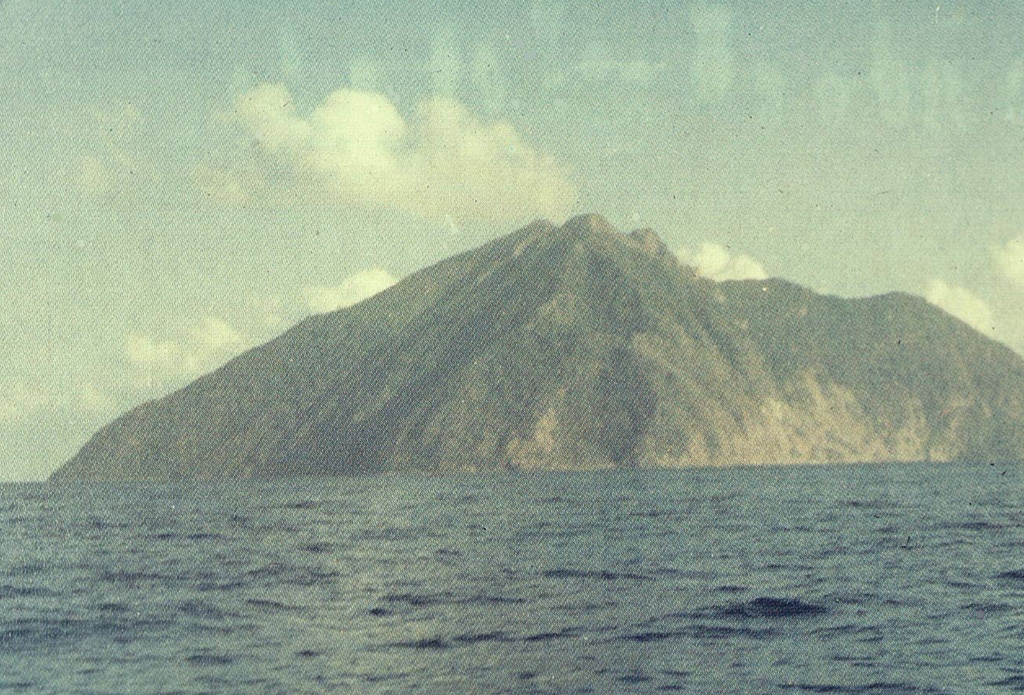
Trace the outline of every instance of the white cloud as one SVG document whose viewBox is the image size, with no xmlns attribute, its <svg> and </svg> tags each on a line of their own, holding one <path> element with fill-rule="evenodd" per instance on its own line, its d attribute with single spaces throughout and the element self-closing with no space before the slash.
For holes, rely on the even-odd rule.
<svg viewBox="0 0 1024 695">
<path fill-rule="evenodd" d="M 276 296 L 263 297 L 254 295 L 249 297 L 248 306 L 253 315 L 254 323 L 258 330 L 277 330 L 286 326 L 288 321 L 285 317 L 285 309 L 284 304 L 280 298 Z"/>
<path fill-rule="evenodd" d="M 1001 275 L 1012 284 L 1020 289 L 1024 289 L 1024 235 L 1009 241 L 1005 244 L 995 249 L 993 255 L 995 263 Z"/>
<path fill-rule="evenodd" d="M 310 310 L 319 313 L 326 313 L 351 306 L 394 285 L 397 280 L 385 270 L 378 268 L 373 268 L 356 273 L 343 281 L 340 285 L 332 287 L 320 286 L 308 286 L 303 289 L 303 294 Z"/>
<path fill-rule="evenodd" d="M 125 355 L 129 362 L 139 370 L 138 375 L 149 388 L 161 387 L 179 380 L 183 377 L 196 375 L 209 370 L 245 349 L 250 344 L 243 335 L 227 322 L 219 317 L 205 317 L 183 336 L 177 339 L 155 339 L 147 335 L 136 333 L 129 336 L 124 348 Z"/>
<path fill-rule="evenodd" d="M 115 400 L 98 389 L 92 383 L 84 383 L 81 386 L 77 395 L 77 406 L 83 411 L 89 413 L 107 413 L 113 411 L 116 406 Z"/>
<path fill-rule="evenodd" d="M 124 347 L 124 353 L 129 363 L 135 368 L 133 372 L 140 386 L 151 389 L 164 387 L 169 384 L 176 384 L 182 377 L 193 374 L 194 361 L 179 342 L 172 340 L 158 340 L 146 335 L 136 333 L 129 336 Z"/>
<path fill-rule="evenodd" d="M 273 337 L 289 325 L 312 313 L 324 313 L 351 306 L 394 285 L 398 280 L 382 268 L 369 268 L 353 274 L 335 286 L 305 286 L 299 296 L 286 303 L 276 296 L 251 296 L 244 298 L 227 320 L 219 316 L 209 315 L 182 326 L 166 335 L 157 337 L 140 332 L 129 335 L 123 346 L 123 355 L 131 366 L 137 387 L 161 391 L 212 370 L 249 348 Z M 82 396 L 82 409 L 97 406 L 101 402 L 100 393 L 87 389 Z M 0 399 L 0 419 L 14 406 Z"/>
<path fill-rule="evenodd" d="M 240 310 L 230 315 L 230 320 L 214 315 L 205 316 L 164 336 L 156 337 L 139 332 L 129 335 L 123 347 L 124 356 L 132 367 L 137 386 L 147 389 L 165 390 L 215 368 L 249 348 L 273 337 L 290 324 L 314 312 L 325 313 L 353 305 L 394 285 L 398 280 L 382 268 L 369 268 L 353 274 L 335 286 L 307 286 L 301 289 L 301 298 L 286 302 L 275 296 L 250 296 L 237 306 Z M 99 403 L 98 393 L 86 392 L 83 396 L 83 406 Z M 0 401 L 0 419 L 10 407 Z"/>
<path fill-rule="evenodd" d="M 676 254 L 680 261 L 697 269 L 698 273 L 715 281 L 759 279 L 766 279 L 768 275 L 762 265 L 752 257 L 744 255 L 733 255 L 724 246 L 706 241 L 695 254 L 687 248 L 683 247 L 677 250 Z"/>
<path fill-rule="evenodd" d="M 530 147 L 509 123 L 502 121 L 483 122 L 451 98 L 434 97 L 421 103 L 407 120 L 385 94 L 348 89 L 337 89 L 307 116 L 300 114 L 285 86 L 263 84 L 237 98 L 234 117 L 260 145 L 276 166 L 285 168 L 314 193 L 347 203 L 402 210 L 433 219 L 455 218 L 497 221 L 542 216 L 557 218 L 565 215 L 572 204 L 576 193 L 555 161 Z"/>
<path fill-rule="evenodd" d="M 216 317 L 206 317 L 192 332 L 199 345 L 206 350 L 215 353 L 235 350 L 244 343 L 242 335 L 225 321 Z"/>
<path fill-rule="evenodd" d="M 132 334 L 128 339 L 125 349 L 126 357 L 134 364 L 149 368 L 157 368 L 166 369 L 171 367 L 178 359 L 182 349 L 176 341 L 156 341 L 147 336 L 139 334 Z"/>
<path fill-rule="evenodd" d="M 952 286 L 939 279 L 933 279 L 928 286 L 925 298 L 931 303 L 963 321 L 980 332 L 991 335 L 995 332 L 993 313 L 987 302 L 965 288 L 957 286 Z"/>
</svg>

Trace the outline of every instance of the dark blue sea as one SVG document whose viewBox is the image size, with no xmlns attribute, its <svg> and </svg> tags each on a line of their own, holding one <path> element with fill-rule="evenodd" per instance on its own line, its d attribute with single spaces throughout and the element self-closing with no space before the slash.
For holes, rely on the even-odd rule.
<svg viewBox="0 0 1024 695">
<path fill-rule="evenodd" d="M 883 694 L 1024 692 L 1024 488 L 1020 469 L 981 464 L 784 467 L 308 480 L 233 484 L 127 486 L 19 484 L 0 486 L 0 692 L 40 694 L 358 693 L 520 693 Z"/>
</svg>

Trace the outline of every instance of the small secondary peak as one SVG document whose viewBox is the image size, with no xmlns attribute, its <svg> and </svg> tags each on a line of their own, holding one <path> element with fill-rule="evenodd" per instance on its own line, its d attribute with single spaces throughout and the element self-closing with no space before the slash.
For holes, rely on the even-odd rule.
<svg viewBox="0 0 1024 695">
<path fill-rule="evenodd" d="M 544 231 L 542 232 L 550 231 L 556 228 L 554 224 L 548 218 L 537 218 L 524 227 L 523 229 L 531 232 Z"/>
<path fill-rule="evenodd" d="M 589 213 L 576 216 L 568 220 L 561 228 L 565 231 L 584 231 L 610 233 L 617 232 L 616 228 L 603 216 L 593 213 Z"/>
<path fill-rule="evenodd" d="M 646 228 L 631 231 L 627 237 L 643 251 L 649 255 L 661 259 L 675 257 L 653 229 Z"/>
</svg>

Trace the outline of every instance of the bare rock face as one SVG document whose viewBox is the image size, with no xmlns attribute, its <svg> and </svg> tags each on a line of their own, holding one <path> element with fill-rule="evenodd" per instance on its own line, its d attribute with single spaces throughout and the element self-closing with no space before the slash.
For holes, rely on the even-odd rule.
<svg viewBox="0 0 1024 695">
<path fill-rule="evenodd" d="M 543 221 L 412 275 L 386 291 L 346 310 L 312 317 L 164 399 L 142 405 L 100 430 L 53 479 L 166 480 L 433 471 L 885 461 L 1024 460 L 1024 359 L 917 297 L 900 293 L 858 300 L 823 296 L 781 280 L 714 283 L 680 264 L 650 229 L 622 235 L 598 215 L 583 215 L 557 227 Z"/>
<path fill-rule="evenodd" d="M 633 231 L 628 236 L 629 241 L 633 242 L 637 247 L 649 255 L 662 260 L 669 261 L 675 261 L 675 256 L 668 248 L 653 229 L 645 228 Z"/>
</svg>

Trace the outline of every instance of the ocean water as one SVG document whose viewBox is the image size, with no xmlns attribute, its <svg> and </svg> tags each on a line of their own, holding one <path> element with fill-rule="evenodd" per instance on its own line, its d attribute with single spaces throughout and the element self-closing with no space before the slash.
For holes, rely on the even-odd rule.
<svg viewBox="0 0 1024 695">
<path fill-rule="evenodd" d="M 794 467 L 285 481 L 237 484 L 140 486 L 23 484 L 0 486 L 0 693 L 194 694 L 203 693 L 680 693 L 864 693 L 1024 693 L 1024 488 L 1020 469 L 980 464 Z"/>
</svg>

